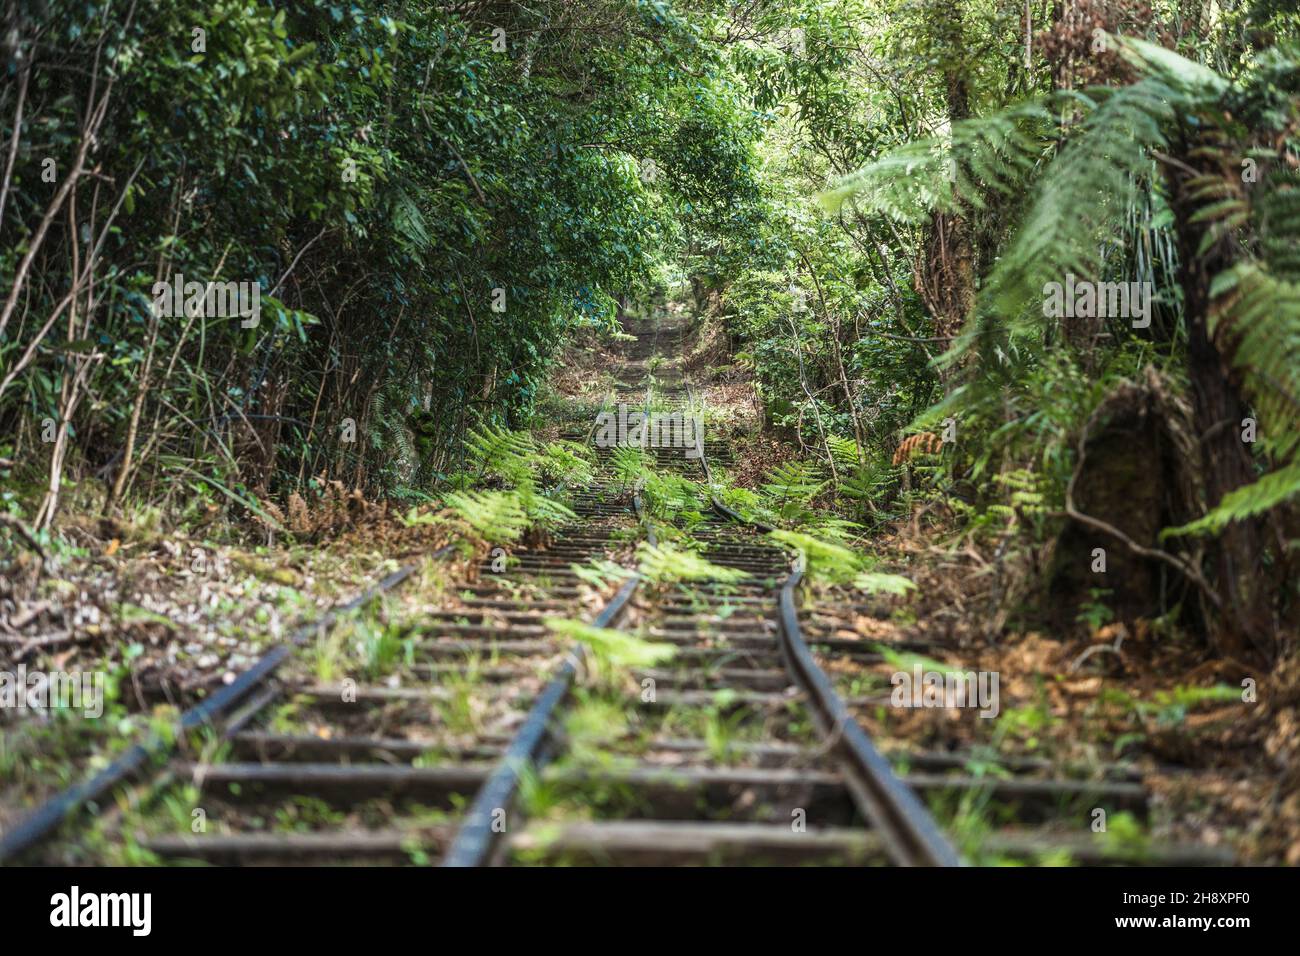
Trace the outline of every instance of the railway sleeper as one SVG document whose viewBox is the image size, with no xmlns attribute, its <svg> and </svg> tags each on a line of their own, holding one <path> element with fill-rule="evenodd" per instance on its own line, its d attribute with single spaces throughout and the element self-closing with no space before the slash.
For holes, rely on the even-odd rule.
<svg viewBox="0 0 1300 956">
<path fill-rule="evenodd" d="M 787 825 L 769 824 L 644 821 L 577 821 L 559 824 L 533 824 L 507 838 L 511 861 L 517 864 L 556 864 L 644 866 L 719 865 L 882 865 L 889 862 L 880 836 L 868 830 L 843 828 L 808 828 L 801 833 Z M 1102 840 L 1071 835 L 1005 832 L 993 834 L 983 842 L 985 851 L 1031 863 L 1064 849 L 1074 863 L 1086 865 L 1219 866 L 1232 864 L 1232 853 L 1198 845 L 1169 844 L 1135 848 L 1116 847 Z"/>
</svg>

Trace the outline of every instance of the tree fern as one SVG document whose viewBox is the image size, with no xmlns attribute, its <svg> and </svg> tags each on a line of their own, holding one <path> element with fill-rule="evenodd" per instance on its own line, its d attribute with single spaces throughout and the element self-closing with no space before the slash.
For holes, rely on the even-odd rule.
<svg viewBox="0 0 1300 956">
<path fill-rule="evenodd" d="M 1223 81 L 1211 72 L 1166 50 L 1129 38 L 1111 38 L 1151 74 L 1128 86 L 1094 88 L 1085 92 L 1063 91 L 991 115 L 955 123 L 950 144 L 934 138 L 906 145 L 844 179 L 822 197 L 831 209 L 851 198 L 866 210 L 911 223 L 925 222 L 933 211 L 950 211 L 964 204 L 979 207 L 984 192 L 1009 193 L 1036 179 L 1037 187 L 1031 208 L 983 286 L 979 307 L 996 315 L 1012 317 L 1011 330 L 1019 334 L 1036 332 L 1042 323 L 1041 300 L 1043 285 L 1071 272 L 1081 276 L 1095 276 L 1127 213 L 1150 188 L 1153 177 L 1153 152 L 1166 147 L 1167 130 L 1178 116 L 1192 112 L 1223 90 Z M 954 351 L 969 348 L 974 327 L 969 325 Z M 1031 175 L 1050 160 L 1050 174 Z M 1064 137 L 1066 145 L 1054 153 L 1055 143 Z"/>
<path fill-rule="evenodd" d="M 1260 262 L 1245 262 L 1217 276 L 1210 291 L 1214 299 L 1211 330 L 1216 338 L 1236 341 L 1230 359 L 1241 374 L 1258 416 L 1258 441 L 1261 451 L 1281 466 L 1252 484 L 1228 492 L 1214 509 L 1199 520 L 1165 533 L 1218 533 L 1229 523 L 1265 513 L 1300 493 L 1300 428 L 1297 424 L 1300 401 L 1300 286 L 1271 276 Z M 1244 423 L 1232 422 L 1228 426 L 1239 429 Z"/>
<path fill-rule="evenodd" d="M 1056 94 L 997 114 L 955 124 L 950 144 L 926 139 L 894 151 L 840 182 L 822 198 L 831 208 L 851 198 L 867 210 L 908 222 L 923 223 L 932 211 L 979 204 L 982 191 L 1002 192 L 1027 180 L 1034 165 L 1047 160 L 1035 181 L 1032 202 L 1013 239 L 982 284 L 975 312 L 946 360 L 972 347 L 978 332 L 1001 328 L 1030 344 L 1043 341 L 1043 287 L 1070 272 L 1084 278 L 1102 276 L 1109 251 L 1132 224 L 1133 214 L 1162 183 L 1156 163 L 1167 163 L 1171 136 L 1194 135 L 1198 145 L 1186 157 L 1211 169 L 1182 182 L 1188 197 L 1199 205 L 1188 223 L 1204 230 L 1198 256 L 1221 241 L 1234 247 L 1235 263 L 1213 279 L 1211 325 L 1215 345 L 1237 372 L 1259 416 L 1260 448 L 1280 469 L 1255 485 L 1229 493 L 1214 512 L 1180 530 L 1207 531 L 1275 507 L 1296 492 L 1295 469 L 1300 463 L 1300 192 L 1293 178 L 1277 173 L 1246 189 L 1242 169 L 1250 132 L 1235 126 L 1234 114 L 1247 117 L 1257 129 L 1277 131 L 1269 148 L 1245 157 L 1246 162 L 1276 163 L 1281 146 L 1294 150 L 1294 78 L 1300 65 L 1292 53 L 1272 50 L 1237 85 L 1170 50 L 1137 39 L 1109 37 L 1141 76 L 1132 84 Z M 1164 262 L 1160 274 L 1171 276 L 1173 262 Z M 959 399 L 956 390 L 946 398 L 950 407 Z M 1153 263 L 1141 271 L 1154 276 Z"/>
<path fill-rule="evenodd" d="M 1273 277 L 1260 263 L 1247 261 L 1217 276 L 1210 290 L 1214 300 L 1210 330 L 1216 339 L 1235 338 L 1232 363 L 1243 374 L 1262 424 L 1259 437 L 1261 447 L 1279 461 L 1294 461 L 1300 446 L 1300 430 L 1296 426 L 1300 405 L 1300 285 Z"/>
<path fill-rule="evenodd" d="M 1028 101 L 994 114 L 953 124 L 951 137 L 920 139 L 887 153 L 864 168 L 844 178 L 820 197 L 824 207 L 833 212 L 851 198 L 859 208 L 912 224 L 925 222 L 933 210 L 953 211 L 963 203 L 982 206 L 976 183 L 1007 195 L 1019 187 L 1046 150 L 1056 122 L 1044 101 Z"/>
<path fill-rule="evenodd" d="M 1010 246 L 1000 258 L 985 284 L 984 306 L 996 314 L 1013 317 L 1012 332 L 1037 335 L 1043 323 L 1042 297 L 1045 284 L 1061 281 L 1068 272 L 1083 277 L 1099 276 L 1106 250 L 1123 227 L 1125 213 L 1150 186 L 1154 172 L 1152 152 L 1166 147 L 1166 128 L 1176 115 L 1175 107 L 1187 108 L 1191 102 L 1169 83 L 1154 77 L 1111 91 L 1092 91 L 1096 99 L 1080 97 L 1089 111 L 1051 165 L 1051 173 L 1042 177 L 1032 205 Z"/>
</svg>

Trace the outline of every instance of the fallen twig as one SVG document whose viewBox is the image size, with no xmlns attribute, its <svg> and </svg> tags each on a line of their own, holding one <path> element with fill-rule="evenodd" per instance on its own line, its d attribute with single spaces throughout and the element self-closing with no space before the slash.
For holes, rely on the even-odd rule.
<svg viewBox="0 0 1300 956">
<path fill-rule="evenodd" d="M 22 521 L 11 515 L 0 512 L 0 524 L 10 528 L 29 548 L 37 553 L 43 563 L 49 560 L 47 553 L 31 531 Z"/>
</svg>

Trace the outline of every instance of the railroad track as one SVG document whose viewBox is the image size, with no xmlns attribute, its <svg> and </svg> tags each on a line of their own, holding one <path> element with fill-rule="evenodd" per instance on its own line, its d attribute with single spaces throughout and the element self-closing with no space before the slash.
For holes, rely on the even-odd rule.
<svg viewBox="0 0 1300 956">
<path fill-rule="evenodd" d="M 647 448 L 657 470 L 696 482 L 702 505 L 686 532 L 708 562 L 745 575 L 737 581 L 649 582 L 634 570 L 595 613 L 581 601 L 590 594 L 574 566 L 612 557 L 642 530 L 653 544 L 671 529 L 646 509 L 637 488 L 615 477 L 611 449 L 597 449 L 598 478 L 571 498 L 578 522 L 558 530 L 545 547 L 519 550 L 499 574 L 490 557 L 452 606 L 435 610 L 412 636 L 407 669 L 414 683 L 319 684 L 287 663 L 321 626 L 272 651 L 238 681 L 184 717 L 184 728 L 215 727 L 225 759 L 199 763 L 174 759 L 141 789 L 138 805 L 147 809 L 168 789 L 195 793 L 203 833 L 185 824 L 133 834 L 127 821 L 113 834 L 161 860 L 247 865 L 435 863 L 452 867 L 503 864 L 841 864 L 958 865 L 962 860 L 925 802 L 976 794 L 1022 826 L 995 840 L 1000 854 L 1030 860 L 1065 846 L 1079 862 L 1115 861 L 1092 841 L 1077 839 L 1085 807 L 1142 810 L 1146 791 L 1129 776 L 1067 780 L 1041 761 L 1003 761 L 994 777 L 971 775 L 968 753 L 903 747 L 882 754 L 858 723 L 875 701 L 840 693 L 828 674 L 880 661 L 863 643 L 834 636 L 843 613 L 871 613 L 874 607 L 800 608 L 792 556 L 711 496 L 708 461 L 726 460 L 727 444 L 710 438 L 697 458 L 681 447 Z M 167 747 L 157 738 L 130 752 L 102 774 L 49 803 L 0 841 L 0 860 L 25 853 L 50 837 L 68 814 L 144 777 Z M 668 660 L 634 668 L 622 686 L 601 686 L 584 681 L 590 654 L 546 626 L 552 617 L 581 618 L 598 627 L 624 626 L 674 652 Z M 643 391 L 652 358 L 661 357 L 656 323 L 631 346 L 616 400 L 650 410 L 690 413 L 691 391 L 668 364 L 650 393 Z M 1129 862 L 1222 863 L 1222 855 L 1193 847 L 1171 847 Z M 396 572 L 351 607 L 410 578 L 414 566 Z M 467 706 L 477 710 L 472 730 L 453 717 Z"/>
</svg>

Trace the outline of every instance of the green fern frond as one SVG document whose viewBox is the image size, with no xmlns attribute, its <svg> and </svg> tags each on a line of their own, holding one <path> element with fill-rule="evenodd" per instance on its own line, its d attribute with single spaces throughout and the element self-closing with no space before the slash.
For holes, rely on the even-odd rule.
<svg viewBox="0 0 1300 956">
<path fill-rule="evenodd" d="M 1025 514 L 1045 515 L 1053 511 L 1053 504 L 1049 500 L 1049 479 L 1044 475 L 1028 469 L 1014 469 L 994 475 L 994 480 L 1009 492 L 1010 506 Z"/>
<path fill-rule="evenodd" d="M 1181 527 L 1166 530 L 1163 535 L 1219 533 L 1230 523 L 1264 514 L 1300 494 L 1300 428 L 1297 415 L 1300 410 L 1300 284 L 1275 278 L 1261 262 L 1243 262 L 1216 276 L 1210 289 L 1213 300 L 1210 330 L 1217 340 L 1234 343 L 1230 361 L 1240 374 L 1256 411 L 1258 440 L 1261 451 L 1278 463 L 1279 467 L 1259 480 L 1230 492 L 1205 516 Z"/>
<path fill-rule="evenodd" d="M 490 543 L 499 544 L 518 540 L 529 526 L 529 520 L 518 494 L 514 492 L 499 491 L 469 492 L 448 492 L 442 497 L 445 505 Z"/>
<path fill-rule="evenodd" d="M 916 588 L 915 584 L 909 579 L 901 575 L 879 572 L 862 572 L 853 579 L 853 586 L 870 594 L 884 593 L 901 596 Z"/>
<path fill-rule="evenodd" d="M 515 492 L 531 526 L 545 530 L 552 530 L 578 521 L 578 515 L 562 502 L 536 490 L 531 484 L 524 483 Z"/>
<path fill-rule="evenodd" d="M 762 486 L 762 491 L 769 497 L 779 502 L 795 502 L 806 506 L 825 488 L 828 482 L 818 477 L 818 467 L 813 463 L 802 460 L 792 460 L 778 466 L 771 471 L 768 482 Z"/>
<path fill-rule="evenodd" d="M 392 401 L 387 389 L 376 390 L 371 400 L 368 418 L 369 423 L 368 434 L 371 447 L 378 450 L 391 449 L 396 459 L 413 465 L 418 457 L 413 446 L 402 414 L 392 409 Z"/>
<path fill-rule="evenodd" d="M 659 584 L 687 581 L 713 581 L 721 583 L 735 583 L 750 577 L 746 571 L 715 564 L 693 552 L 682 549 L 668 543 L 656 546 L 643 541 L 638 547 L 638 555 L 640 570 L 643 576 L 652 583 Z"/>
<path fill-rule="evenodd" d="M 924 222 L 934 210 L 952 211 L 964 200 L 969 204 L 979 205 L 976 184 L 1008 194 L 1025 181 L 1050 140 L 1056 119 L 1041 101 L 1028 101 L 994 114 L 953 124 L 951 140 L 937 137 L 917 141 L 891 151 L 857 172 L 843 178 L 818 198 L 827 211 L 835 212 L 850 198 L 861 208 L 911 225 Z"/>
<path fill-rule="evenodd" d="M 645 508 L 650 514 L 663 520 L 686 521 L 691 524 L 698 522 L 709 503 L 701 485 L 673 472 L 646 471 L 641 491 Z"/>
<path fill-rule="evenodd" d="M 559 635 L 581 643 L 590 650 L 598 672 L 607 679 L 630 669 L 652 667 L 672 659 L 676 652 L 675 645 L 649 641 L 616 629 L 602 628 L 580 621 L 568 619 L 549 618 L 544 622 L 550 630 Z"/>
<path fill-rule="evenodd" d="M 795 551 L 803 559 L 804 571 L 807 577 L 832 583 L 848 583 L 860 572 L 865 570 L 865 562 L 861 555 L 842 545 L 828 542 L 808 534 L 787 530 L 776 530 L 768 534 L 769 538 Z"/>
<path fill-rule="evenodd" d="M 910 672 L 919 667 L 922 671 L 933 672 L 943 674 L 957 672 L 951 664 L 942 662 L 918 653 L 893 648 L 886 644 L 875 644 L 873 649 L 877 651 L 888 665 L 899 671 Z"/>
<path fill-rule="evenodd" d="M 1051 164 L 1051 174 L 1044 177 L 1017 235 L 990 275 L 984 296 L 985 306 L 995 313 L 1014 317 L 1012 332 L 1036 335 L 1042 323 L 1042 295 L 1047 283 L 1062 282 L 1068 272 L 1083 277 L 1100 276 L 1106 249 L 1125 226 L 1126 211 L 1140 202 L 1153 175 L 1152 152 L 1166 148 L 1166 130 L 1178 114 L 1195 106 L 1179 90 L 1152 76 L 1102 95 L 1098 104 L 1070 134 L 1070 138 Z"/>
<path fill-rule="evenodd" d="M 1108 35 L 1106 39 L 1118 45 L 1121 55 L 1148 75 L 1159 76 L 1162 80 L 1200 98 L 1219 96 L 1227 87 L 1227 81 L 1207 67 L 1187 59 L 1170 49 L 1135 37 Z"/>
<path fill-rule="evenodd" d="M 881 496 L 896 479 L 896 469 L 883 461 L 871 461 L 866 464 L 855 467 L 841 474 L 838 491 L 846 497 L 859 501 L 869 501 Z"/>
<path fill-rule="evenodd" d="M 1260 447 L 1281 462 L 1294 462 L 1300 449 L 1300 341 L 1300 285 L 1274 277 L 1259 263 L 1247 261 L 1216 277 L 1210 292 L 1214 298 L 1210 330 L 1216 339 L 1236 342 L 1230 359 L 1240 372 L 1259 417 Z"/>
<path fill-rule="evenodd" d="M 541 474 L 549 480 L 562 482 L 575 487 L 587 486 L 592 482 L 594 474 L 594 466 L 588 450 L 578 443 L 562 440 L 558 440 L 547 444 L 540 454 L 537 465 Z"/>
<path fill-rule="evenodd" d="M 613 449 L 610 455 L 610 465 L 615 477 L 621 484 L 628 485 L 633 484 L 648 472 L 647 456 L 642 448 L 629 446 L 621 446 Z"/>
<path fill-rule="evenodd" d="M 1242 520 L 1266 513 L 1300 493 L 1300 465 L 1294 465 L 1268 474 L 1248 485 L 1238 488 L 1224 496 L 1219 505 L 1201 518 L 1184 526 L 1168 529 L 1162 532 L 1162 536 L 1218 534 L 1233 521 Z"/>
<path fill-rule="evenodd" d="M 721 503 L 739 514 L 747 520 L 773 524 L 779 519 L 778 515 L 767 507 L 767 503 L 763 497 L 751 489 L 715 484 L 714 491 Z"/>
<path fill-rule="evenodd" d="M 488 424 L 469 431 L 466 441 L 466 449 L 471 462 L 484 476 L 496 476 L 512 484 L 531 480 L 536 449 L 531 437 L 526 433 Z"/>
<path fill-rule="evenodd" d="M 807 526 L 816 537 L 834 542 L 846 544 L 859 536 L 863 531 L 862 525 L 850 520 L 837 517 L 827 512 L 818 512 L 816 519 Z"/>
<path fill-rule="evenodd" d="M 633 571 L 604 558 L 594 558 L 586 564 L 571 564 L 570 569 L 585 583 L 599 590 L 603 590 L 613 583 L 624 580 L 632 575 Z"/>
<path fill-rule="evenodd" d="M 860 464 L 861 458 L 860 450 L 857 442 L 851 439 L 832 434 L 827 436 L 826 443 L 833 459 L 837 467 L 843 470 L 855 468 Z"/>
<path fill-rule="evenodd" d="M 1300 282 L 1300 182 L 1284 176 L 1268 176 L 1250 199 L 1257 218 L 1259 238 L 1259 255 L 1271 274 L 1292 282 Z"/>
</svg>

